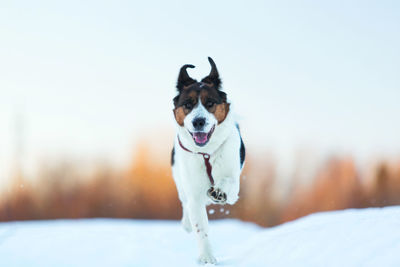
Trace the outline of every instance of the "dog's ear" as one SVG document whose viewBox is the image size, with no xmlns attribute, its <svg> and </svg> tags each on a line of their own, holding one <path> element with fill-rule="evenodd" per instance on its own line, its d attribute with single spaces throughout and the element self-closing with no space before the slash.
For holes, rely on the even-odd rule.
<svg viewBox="0 0 400 267">
<path fill-rule="evenodd" d="M 208 57 L 208 60 L 211 66 L 211 69 L 210 74 L 201 80 L 202 82 L 212 84 L 214 85 L 216 89 L 220 89 L 221 85 L 221 79 L 219 78 L 219 74 L 216 65 L 211 57 Z"/>
<path fill-rule="evenodd" d="M 176 109 L 178 107 L 178 103 L 180 95 L 177 95 L 177 96 L 173 98 L 173 103 Z"/>
<path fill-rule="evenodd" d="M 195 68 L 195 66 L 193 65 L 187 64 L 183 66 L 182 66 L 178 77 L 177 86 L 176 86 L 179 92 L 180 92 L 185 88 L 183 87 L 187 87 L 194 83 L 198 82 L 189 76 L 187 72 L 187 68 Z"/>
<path fill-rule="evenodd" d="M 218 91 L 218 93 L 220 97 L 222 100 L 222 102 L 227 102 L 227 94 L 226 93 L 222 91 Z"/>
</svg>

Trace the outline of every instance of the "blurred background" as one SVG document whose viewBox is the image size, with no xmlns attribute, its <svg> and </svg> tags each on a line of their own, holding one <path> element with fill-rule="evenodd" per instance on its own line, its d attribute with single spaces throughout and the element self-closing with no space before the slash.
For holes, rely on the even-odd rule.
<svg viewBox="0 0 400 267">
<path fill-rule="evenodd" d="M 172 114 L 172 99 L 176 94 L 175 84 L 179 68 L 184 64 L 193 64 L 197 67 L 188 73 L 198 79 L 208 75 L 210 68 L 206 56 L 213 56 L 223 80 L 223 88 L 234 105 L 247 149 L 247 161 L 241 179 L 240 201 L 234 206 L 209 206 L 209 218 L 237 218 L 264 226 L 272 226 L 318 211 L 400 204 L 400 3 L 396 1 L 337 1 L 329 3 L 310 1 L 253 1 L 249 2 L 215 1 L 64 1 L 5 1 L 0 2 L 0 221 L 101 217 L 161 219 L 180 219 L 181 211 L 169 164 L 175 124 Z"/>
</svg>

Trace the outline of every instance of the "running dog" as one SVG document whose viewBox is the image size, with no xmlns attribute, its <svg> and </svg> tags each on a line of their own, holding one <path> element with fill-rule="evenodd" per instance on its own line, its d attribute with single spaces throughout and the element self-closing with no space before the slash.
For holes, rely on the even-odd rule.
<svg viewBox="0 0 400 267">
<path fill-rule="evenodd" d="M 235 120 L 231 105 L 227 99 L 227 94 L 221 90 L 221 80 L 214 61 L 209 57 L 211 72 L 199 82 L 188 75 L 187 68 L 195 68 L 188 64 L 181 67 L 177 83 L 178 94 L 173 100 L 174 107 L 173 112 L 175 118 L 177 129 L 171 161 L 173 175 L 183 209 L 182 226 L 188 232 L 194 231 L 197 237 L 199 248 L 199 261 L 203 264 L 209 263 L 214 264 L 216 263 L 208 238 L 208 221 L 206 206 L 210 204 L 234 204 L 238 199 L 240 184 L 240 176 L 245 158 L 245 148 L 240 134 L 239 127 Z"/>
</svg>

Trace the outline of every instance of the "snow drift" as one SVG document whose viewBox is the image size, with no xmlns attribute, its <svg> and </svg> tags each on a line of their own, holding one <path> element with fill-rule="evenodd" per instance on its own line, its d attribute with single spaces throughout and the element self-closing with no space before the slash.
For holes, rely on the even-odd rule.
<svg viewBox="0 0 400 267">
<path fill-rule="evenodd" d="M 328 212 L 314 214 L 292 222 L 268 229 L 264 229 L 249 223 L 232 220 L 211 221 L 210 236 L 220 266 L 379 266 L 400 266 L 400 207 L 388 207 Z M 197 266 L 196 259 L 197 254 L 195 237 L 184 232 L 179 223 L 174 221 L 155 221 L 100 219 L 89 219 L 85 220 L 66 220 L 0 223 L 0 266 Z"/>
</svg>

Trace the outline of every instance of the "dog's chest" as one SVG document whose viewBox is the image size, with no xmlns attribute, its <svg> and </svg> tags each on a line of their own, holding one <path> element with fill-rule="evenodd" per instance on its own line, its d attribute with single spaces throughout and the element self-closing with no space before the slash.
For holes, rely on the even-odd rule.
<svg viewBox="0 0 400 267">
<path fill-rule="evenodd" d="M 209 175 L 207 171 L 207 159 L 204 158 L 204 155 L 200 154 L 190 153 L 185 151 L 181 151 L 180 159 L 182 166 L 186 173 L 190 174 L 189 176 L 193 178 L 200 179 L 202 182 L 211 183 Z M 229 163 L 226 156 L 224 158 L 224 150 L 221 146 L 221 148 L 209 156 L 208 160 L 211 170 L 211 175 L 213 180 L 217 183 L 219 179 L 225 176 L 226 171 L 229 167 Z"/>
</svg>

